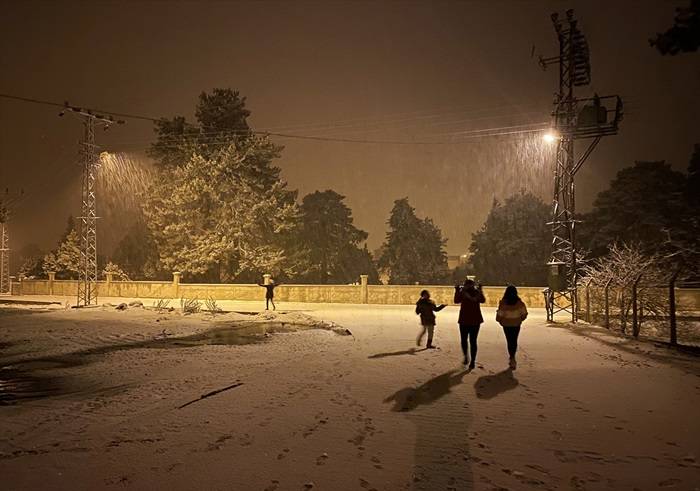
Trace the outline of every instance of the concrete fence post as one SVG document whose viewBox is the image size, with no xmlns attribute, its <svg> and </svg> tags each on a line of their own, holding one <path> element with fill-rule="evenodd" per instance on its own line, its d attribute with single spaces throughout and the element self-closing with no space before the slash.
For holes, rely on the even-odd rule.
<svg viewBox="0 0 700 491">
<path fill-rule="evenodd" d="M 49 295 L 53 295 L 54 293 L 54 285 L 55 277 L 56 273 L 52 271 L 47 273 L 48 275 L 48 283 Z"/>
<path fill-rule="evenodd" d="M 633 335 L 636 339 L 639 335 L 640 331 L 640 327 L 638 311 L 638 285 L 642 277 L 642 272 L 637 277 L 633 283 L 632 290 L 632 296 L 631 300 L 632 304 L 632 323 Z"/>
<path fill-rule="evenodd" d="M 173 278 L 172 282 L 173 290 L 173 297 L 175 298 L 179 298 L 180 296 L 180 288 L 181 272 L 173 272 Z"/>
<path fill-rule="evenodd" d="M 612 278 L 609 278 L 606 283 L 604 289 L 604 310 L 605 308 L 604 326 L 606 329 L 610 329 L 609 301 L 609 288 Z"/>
<path fill-rule="evenodd" d="M 368 304 L 368 274 L 360 274 L 360 293 L 361 291 L 360 299 L 360 303 L 364 304 Z"/>
<path fill-rule="evenodd" d="M 105 275 L 106 280 L 105 285 L 105 292 L 101 295 L 104 296 L 112 296 L 111 293 L 111 287 L 113 280 L 113 272 L 106 272 Z"/>
<path fill-rule="evenodd" d="M 267 285 L 271 283 L 270 282 L 272 275 L 270 274 L 263 274 L 263 285 Z"/>
<path fill-rule="evenodd" d="M 586 282 L 585 287 L 585 294 L 586 310 L 585 315 L 586 315 L 585 319 L 587 323 L 591 324 L 591 307 L 590 292 L 590 288 L 592 281 L 592 279 L 590 279 Z"/>
<path fill-rule="evenodd" d="M 677 345 L 677 326 L 676 309 L 675 286 L 676 281 L 678 276 L 680 272 L 680 267 L 674 273 L 669 281 L 669 318 L 670 326 L 669 324 L 670 334 L 670 345 Z"/>
</svg>

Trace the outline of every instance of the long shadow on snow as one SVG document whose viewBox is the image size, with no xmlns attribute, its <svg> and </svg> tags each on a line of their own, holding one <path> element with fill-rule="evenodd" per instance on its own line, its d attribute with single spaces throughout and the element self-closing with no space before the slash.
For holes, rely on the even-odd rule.
<svg viewBox="0 0 700 491">
<path fill-rule="evenodd" d="M 474 385 L 476 394 L 479 399 L 491 399 L 507 391 L 515 389 L 519 385 L 519 381 L 514 376 L 513 370 L 507 369 L 495 374 L 482 376 L 478 378 Z"/>
<path fill-rule="evenodd" d="M 414 355 L 420 352 L 429 350 L 427 348 L 423 348 L 419 349 L 415 348 L 409 348 L 411 349 L 393 352 L 379 353 L 372 355 L 368 356 L 368 359 L 374 359 L 395 356 L 410 355 Z"/>
<path fill-rule="evenodd" d="M 410 489 L 421 490 L 453 489 L 466 490 L 473 489 L 473 475 L 469 458 L 469 431 L 471 420 L 471 412 L 468 402 L 451 390 L 462 383 L 469 370 L 451 370 L 429 380 L 417 387 L 404 387 L 385 399 L 385 403 L 393 402 L 392 411 L 403 413 L 405 417 L 415 425 L 416 432 L 413 475 L 407 485 Z"/>
</svg>

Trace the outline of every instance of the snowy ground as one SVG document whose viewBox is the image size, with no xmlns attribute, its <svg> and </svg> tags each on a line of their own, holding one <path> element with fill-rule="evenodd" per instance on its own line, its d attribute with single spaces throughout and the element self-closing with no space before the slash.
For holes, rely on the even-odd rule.
<svg viewBox="0 0 700 491">
<path fill-rule="evenodd" d="M 0 406 L 0 473 L 3 489 L 80 490 L 108 489 L 247 490 L 556 489 L 700 489 L 700 365 L 697 357 L 613 336 L 599 328 L 546 327 L 542 311 L 533 312 L 521 336 L 520 364 L 516 372 L 506 371 L 505 341 L 491 309 L 484 309 L 487 322 L 482 326 L 477 370 L 461 370 L 455 306 L 439 312 L 436 340 L 440 350 L 414 350 L 418 322 L 410 306 L 288 305 L 280 306 L 288 313 L 261 317 L 241 314 L 183 316 L 146 310 L 12 308 L 0 305 L 0 364 L 46 382 L 47 397 Z M 308 329 L 262 337 L 262 343 L 153 348 L 152 340 L 182 337 L 218 328 L 265 322 L 314 324 L 307 315 L 349 328 L 354 336 L 342 336 L 331 330 Z M 258 310 L 260 304 L 219 302 L 227 309 L 242 311 Z M 200 395 L 238 383 L 243 384 L 178 409 Z"/>
</svg>

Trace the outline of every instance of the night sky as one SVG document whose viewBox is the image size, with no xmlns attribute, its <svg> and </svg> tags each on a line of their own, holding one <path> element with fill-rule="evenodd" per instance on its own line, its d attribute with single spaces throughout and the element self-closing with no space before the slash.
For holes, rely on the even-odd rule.
<svg viewBox="0 0 700 491">
<path fill-rule="evenodd" d="M 528 125 L 548 121 L 557 80 L 555 67 L 543 73 L 535 57 L 555 55 L 557 47 L 549 13 L 573 7 L 591 47 L 593 84 L 577 93 L 621 94 L 627 105 L 619 136 L 605 137 L 578 176 L 578 207 L 584 211 L 618 170 L 638 160 L 664 159 L 685 171 L 694 143 L 700 142 L 700 59 L 696 53 L 665 58 L 648 45 L 648 38 L 672 25 L 674 8 L 686 1 L 485 2 L 52 2 L 4 1 L 0 36 L 0 92 L 153 117 L 183 115 L 192 118 L 198 93 L 218 87 L 231 87 L 246 95 L 253 129 L 353 139 L 454 142 L 467 131 Z M 552 154 L 538 139 L 517 134 L 491 138 L 474 138 L 454 144 L 428 145 L 320 142 L 273 138 L 286 147 L 278 164 L 290 186 L 303 194 L 330 188 L 346 195 L 357 225 L 370 233 L 369 248 L 378 248 L 384 237 L 389 212 L 394 200 L 407 195 L 420 216 L 431 216 L 449 239 L 447 251 L 455 255 L 467 249 L 471 233 L 481 225 L 494 198 L 502 199 L 524 187 L 549 200 L 552 186 L 551 165 L 540 160 Z M 82 129 L 78 118 L 59 118 L 57 108 L 0 99 L 0 186 L 16 191 L 23 187 L 27 196 L 11 217 L 11 247 L 17 249 L 31 241 L 47 249 L 55 244 L 70 213 L 78 215 L 80 171 L 76 159 Z M 148 121 L 130 120 L 97 136 L 102 149 L 144 158 L 154 132 Z M 123 232 L 116 224 L 102 222 L 97 226 L 103 253 Z"/>
</svg>

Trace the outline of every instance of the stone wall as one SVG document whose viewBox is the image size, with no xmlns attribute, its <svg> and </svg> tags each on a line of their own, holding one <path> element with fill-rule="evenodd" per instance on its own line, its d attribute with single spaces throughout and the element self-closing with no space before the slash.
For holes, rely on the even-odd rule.
<svg viewBox="0 0 700 491">
<path fill-rule="evenodd" d="M 422 289 L 428 289 L 436 303 L 452 304 L 454 290 L 452 286 L 396 285 L 367 285 L 365 275 L 358 285 L 310 285 L 282 284 L 275 289 L 275 298 L 281 302 L 366 304 L 383 304 L 410 305 L 416 302 Z M 258 301 L 264 299 L 264 290 L 256 284 L 194 284 L 180 283 L 180 273 L 174 273 L 172 281 L 113 281 L 110 277 L 105 281 L 99 281 L 97 287 L 98 297 L 119 297 L 149 299 L 170 298 L 192 298 L 205 299 L 210 297 L 219 300 L 249 300 Z M 49 280 L 25 280 L 13 283 L 12 292 L 16 295 L 38 295 L 77 296 L 78 281 L 72 280 L 55 280 L 52 274 Z M 679 310 L 692 311 L 700 311 L 700 289 L 677 289 L 677 303 Z M 522 299 L 529 307 L 544 308 L 543 287 L 519 287 L 518 291 Z M 486 306 L 496 306 L 503 293 L 505 286 L 485 286 L 483 290 L 486 298 Z"/>
<path fill-rule="evenodd" d="M 397 304 L 402 305 L 415 303 L 419 297 L 421 290 L 426 289 L 430 291 L 432 299 L 437 303 L 452 304 L 454 295 L 454 286 L 391 285 L 368 285 L 368 304 Z M 519 287 L 518 291 L 520 296 L 527 305 L 533 307 L 544 307 L 543 287 Z M 503 294 L 506 286 L 484 286 L 483 291 L 486 301 L 486 306 L 497 306 L 499 301 Z"/>
</svg>

